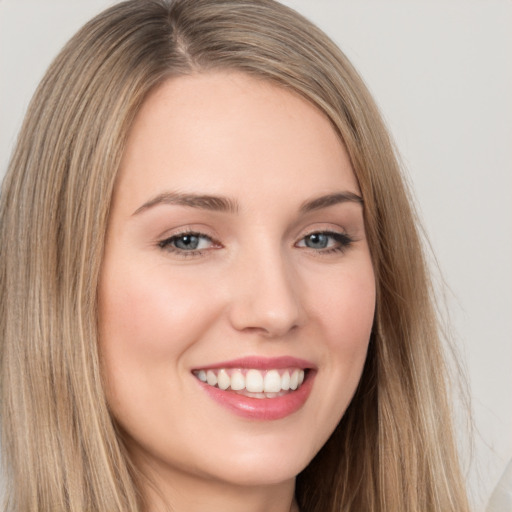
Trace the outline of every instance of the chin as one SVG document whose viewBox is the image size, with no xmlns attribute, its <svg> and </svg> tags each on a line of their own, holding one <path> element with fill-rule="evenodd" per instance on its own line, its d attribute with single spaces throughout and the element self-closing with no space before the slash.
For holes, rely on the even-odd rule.
<svg viewBox="0 0 512 512">
<path fill-rule="evenodd" d="M 268 459 L 253 460 L 242 464 L 228 462 L 229 468 L 224 467 L 221 473 L 216 474 L 217 478 L 233 485 L 248 487 L 270 486 L 280 484 L 294 479 L 299 474 L 310 461 L 297 461 L 277 460 L 269 457 Z"/>
<path fill-rule="evenodd" d="M 210 476 L 236 485 L 249 486 L 273 485 L 292 480 L 307 466 L 317 452 L 311 447 L 307 449 L 305 444 L 296 444 L 292 447 L 287 446 L 286 441 L 269 446 L 262 446 L 263 442 L 254 446 L 254 449 L 233 449 L 223 456 L 218 454 L 214 460 L 203 460 L 203 467 L 208 464 Z"/>
</svg>

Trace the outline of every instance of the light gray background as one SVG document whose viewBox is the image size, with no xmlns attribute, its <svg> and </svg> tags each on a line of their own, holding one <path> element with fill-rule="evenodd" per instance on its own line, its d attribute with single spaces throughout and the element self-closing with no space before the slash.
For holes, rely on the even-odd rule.
<svg viewBox="0 0 512 512">
<path fill-rule="evenodd" d="M 476 433 L 472 467 L 468 477 L 477 511 L 481 509 L 512 453 L 512 141 L 512 2 L 508 0 L 287 0 L 289 4 L 314 21 L 335 40 L 359 69 L 377 100 L 393 134 L 414 187 L 421 215 L 447 286 L 447 299 L 456 341 L 466 365 L 471 387 Z M 46 67 L 66 40 L 90 17 L 115 1 L 105 0 L 0 0 L 0 176 L 4 173 L 12 146 L 27 104 Z"/>
</svg>

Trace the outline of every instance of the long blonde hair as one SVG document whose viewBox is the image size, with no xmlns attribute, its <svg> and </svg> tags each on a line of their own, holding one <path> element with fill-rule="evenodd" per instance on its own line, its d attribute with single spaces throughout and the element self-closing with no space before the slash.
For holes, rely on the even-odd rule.
<svg viewBox="0 0 512 512">
<path fill-rule="evenodd" d="M 362 80 L 342 53 L 320 30 L 290 9 L 269 0 L 133 0 L 115 5 L 91 21 L 70 41 L 50 67 L 31 103 L 3 185 L 0 206 L 0 344 L 2 440 L 7 480 L 7 511 L 132 512 L 144 510 L 138 471 L 132 466 L 105 400 L 97 348 L 97 287 L 112 192 L 129 127 L 150 90 L 170 77 L 213 69 L 234 69 L 265 79 L 299 93 L 327 114 L 347 148 L 364 198 L 366 226 L 377 283 L 377 309 L 367 362 L 355 397 L 329 441 L 297 479 L 297 498 L 303 512 L 378 511 L 468 511 L 451 425 L 446 371 L 430 284 L 415 219 L 388 133 Z"/>
</svg>

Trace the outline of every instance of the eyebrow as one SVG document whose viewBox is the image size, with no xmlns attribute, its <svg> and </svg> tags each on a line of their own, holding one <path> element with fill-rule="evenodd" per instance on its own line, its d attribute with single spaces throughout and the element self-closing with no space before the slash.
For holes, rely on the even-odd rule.
<svg viewBox="0 0 512 512">
<path fill-rule="evenodd" d="M 136 215 L 146 210 L 159 205 L 175 205 L 220 212 L 236 213 L 240 210 L 237 201 L 226 197 L 220 196 L 190 194 L 171 192 L 165 192 L 151 199 L 138 208 L 132 215 Z M 337 204 L 349 202 L 363 205 L 363 198 L 353 192 L 345 191 L 322 196 L 306 201 L 300 206 L 299 210 L 302 214 L 332 206 Z"/>
<path fill-rule="evenodd" d="M 343 192 L 335 193 L 322 196 L 303 202 L 300 208 L 300 212 L 304 214 L 313 211 L 329 207 L 337 204 L 349 202 L 363 205 L 363 201 L 362 197 L 352 192 L 346 191 Z"/>
<path fill-rule="evenodd" d="M 185 206 L 193 208 L 232 213 L 237 213 L 239 209 L 236 201 L 225 197 L 219 196 L 204 195 L 188 194 L 171 192 L 167 192 L 158 195 L 145 203 L 135 211 L 133 216 L 155 206 L 164 204 L 169 205 L 174 205 Z"/>
</svg>

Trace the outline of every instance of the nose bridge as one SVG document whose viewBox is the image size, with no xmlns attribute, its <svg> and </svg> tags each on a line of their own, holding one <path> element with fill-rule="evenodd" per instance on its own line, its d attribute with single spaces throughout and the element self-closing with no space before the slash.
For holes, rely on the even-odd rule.
<svg viewBox="0 0 512 512">
<path fill-rule="evenodd" d="M 279 243 L 272 244 L 268 240 L 257 247 L 240 253 L 236 263 L 236 270 L 233 274 L 231 286 L 232 292 L 231 321 L 235 329 L 249 331 L 259 331 L 270 337 L 282 336 L 301 323 L 302 310 L 296 277 L 290 256 L 284 251 Z"/>
</svg>

